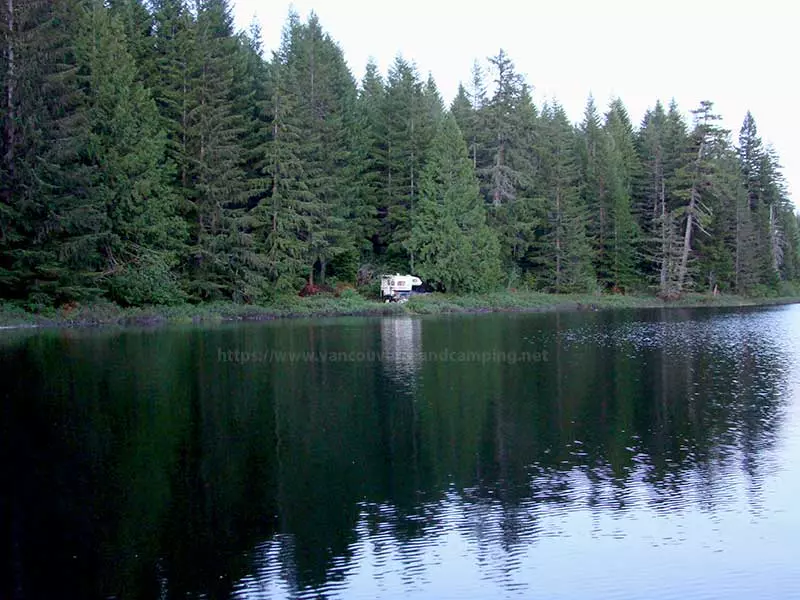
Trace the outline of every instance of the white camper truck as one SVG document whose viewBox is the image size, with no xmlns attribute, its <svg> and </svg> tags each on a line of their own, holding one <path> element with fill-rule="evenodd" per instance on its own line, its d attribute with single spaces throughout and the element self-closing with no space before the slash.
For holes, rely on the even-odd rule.
<svg viewBox="0 0 800 600">
<path fill-rule="evenodd" d="M 396 274 L 394 275 L 384 275 L 381 279 L 381 297 L 387 302 L 406 302 L 412 293 L 415 286 L 421 286 L 422 282 L 420 278 L 410 275 L 404 275 Z"/>
</svg>

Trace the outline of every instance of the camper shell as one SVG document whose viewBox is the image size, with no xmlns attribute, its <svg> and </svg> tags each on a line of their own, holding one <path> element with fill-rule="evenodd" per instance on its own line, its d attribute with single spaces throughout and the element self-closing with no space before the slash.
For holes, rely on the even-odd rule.
<svg viewBox="0 0 800 600">
<path fill-rule="evenodd" d="M 414 290 L 423 284 L 422 280 L 416 276 L 395 274 L 396 275 L 383 275 L 381 278 L 381 298 L 387 302 L 405 302 L 416 291 Z"/>
</svg>

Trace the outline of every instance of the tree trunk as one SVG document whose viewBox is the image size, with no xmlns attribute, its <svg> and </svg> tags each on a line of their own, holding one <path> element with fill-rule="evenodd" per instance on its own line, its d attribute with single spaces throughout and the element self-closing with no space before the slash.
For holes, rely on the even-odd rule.
<svg viewBox="0 0 800 600">
<path fill-rule="evenodd" d="M 277 232 L 278 210 L 275 200 L 277 196 L 278 184 L 278 163 L 277 152 L 276 152 L 273 159 L 272 203 L 272 231 Z M 276 145 L 278 144 L 278 123 L 279 97 L 276 92 L 274 99 L 274 109 L 273 134 L 273 140 Z"/>
<path fill-rule="evenodd" d="M 182 93 L 181 138 L 182 153 L 180 166 L 181 174 L 181 181 L 183 188 L 188 187 L 188 183 L 187 160 L 186 161 L 188 142 L 187 138 L 188 122 L 188 97 L 187 66 L 183 63 Z"/>
<path fill-rule="evenodd" d="M 738 294 L 741 292 L 740 284 L 741 264 L 741 202 L 737 196 L 736 203 L 736 216 L 735 261 L 735 271 L 734 275 L 735 279 L 735 288 Z"/>
<path fill-rule="evenodd" d="M 781 245 L 781 235 L 776 220 L 776 214 L 774 205 L 770 205 L 769 219 L 770 227 L 771 256 L 772 260 L 772 269 L 778 274 L 782 263 L 783 253 Z"/>
<path fill-rule="evenodd" d="M 477 142 L 475 136 L 473 136 L 472 143 L 472 150 L 473 168 L 476 172 L 477 170 Z"/>
<path fill-rule="evenodd" d="M 504 154 L 505 148 L 502 142 L 498 151 L 496 163 L 496 170 L 497 176 L 494 182 L 493 199 L 493 205 L 498 208 L 501 204 L 501 186 L 500 175 L 502 167 L 504 163 Z"/>
<path fill-rule="evenodd" d="M 414 121 L 412 117 L 410 124 L 412 143 L 410 166 L 410 188 L 409 211 L 409 227 L 408 232 L 410 236 L 413 229 L 415 216 L 414 215 L 415 178 L 415 172 L 414 167 L 415 155 L 413 143 L 414 127 Z M 413 250 L 409 250 L 410 260 L 410 269 L 413 274 L 414 271 L 414 255 Z"/>
<path fill-rule="evenodd" d="M 605 223 L 606 217 L 605 210 L 602 204 L 602 192 L 598 200 L 600 205 L 599 208 L 599 224 L 598 257 L 601 264 L 605 264 Z"/>
<path fill-rule="evenodd" d="M 694 215 L 696 204 L 696 196 L 697 192 L 695 186 L 692 185 L 690 203 L 688 208 L 685 228 L 683 246 L 678 273 L 677 288 L 678 293 L 682 292 L 688 268 L 688 260 L 691 249 L 692 234 L 694 221 Z"/>
<path fill-rule="evenodd" d="M 668 288 L 669 252 L 670 248 L 668 238 L 668 226 L 666 210 L 665 195 L 665 183 L 662 177 L 658 201 L 661 205 L 661 250 L 662 254 L 661 259 L 660 284 L 660 288 L 662 295 L 668 295 L 670 291 Z"/>
<path fill-rule="evenodd" d="M 4 160 L 9 175 L 13 178 L 14 170 L 14 156 L 16 141 L 16 133 L 15 80 L 16 76 L 15 49 L 15 37 L 14 0 L 6 0 L 7 54 L 7 76 L 5 100 L 7 114 L 5 135 L 6 141 L 6 149 Z"/>
<path fill-rule="evenodd" d="M 557 188 L 556 193 L 556 237 L 555 241 L 556 247 L 556 292 L 560 294 L 561 288 L 561 211 L 560 192 Z"/>
<path fill-rule="evenodd" d="M 705 141 L 701 141 L 698 151 L 695 166 L 695 172 L 690 193 L 690 200 L 687 212 L 687 215 L 683 246 L 678 274 L 677 291 L 682 293 L 688 268 L 688 260 L 691 249 L 692 234 L 693 230 L 696 209 L 699 196 L 698 186 L 700 177 L 700 163 L 705 145 Z"/>
</svg>

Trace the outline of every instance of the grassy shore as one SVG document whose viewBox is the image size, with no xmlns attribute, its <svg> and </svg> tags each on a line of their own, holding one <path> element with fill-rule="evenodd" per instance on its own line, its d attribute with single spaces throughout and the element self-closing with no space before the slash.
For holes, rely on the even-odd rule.
<svg viewBox="0 0 800 600">
<path fill-rule="evenodd" d="M 389 315 L 500 312 L 533 312 L 657 308 L 733 307 L 774 305 L 800 302 L 800 297 L 745 298 L 740 296 L 688 294 L 676 301 L 666 302 L 651 296 L 593 295 L 559 295 L 530 292 L 500 292 L 477 295 L 456 296 L 443 294 L 432 294 L 414 297 L 404 305 L 388 304 L 366 298 L 350 290 L 337 297 L 324 295 L 307 298 L 284 297 L 267 306 L 242 305 L 230 303 L 132 308 L 123 308 L 111 303 L 97 303 L 31 312 L 10 304 L 0 304 L 0 327 L 50 327 L 156 325 L 163 324 L 216 323 L 230 321 L 257 321 L 303 317 L 350 316 L 358 315 L 371 316 Z"/>
</svg>

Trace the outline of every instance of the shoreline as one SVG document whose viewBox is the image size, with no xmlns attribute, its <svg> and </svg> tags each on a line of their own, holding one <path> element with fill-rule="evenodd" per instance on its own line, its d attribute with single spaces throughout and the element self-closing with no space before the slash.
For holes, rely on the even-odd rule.
<svg viewBox="0 0 800 600">
<path fill-rule="evenodd" d="M 125 308 L 109 303 L 100 303 L 34 313 L 8 304 L 0 305 L 0 330 L 112 327 L 160 326 L 172 324 L 204 324 L 269 321 L 283 319 L 349 317 L 358 316 L 366 317 L 412 315 L 508 313 L 573 312 L 666 308 L 673 309 L 765 307 L 800 303 L 800 297 L 769 297 L 757 298 L 688 294 L 680 299 L 667 302 L 653 296 L 595 295 L 587 294 L 556 295 L 533 292 L 507 292 L 462 296 L 435 294 L 414 297 L 404 304 L 389 304 L 367 299 L 351 291 L 340 296 L 286 297 L 264 306 L 217 303 L 213 304 Z"/>
</svg>

